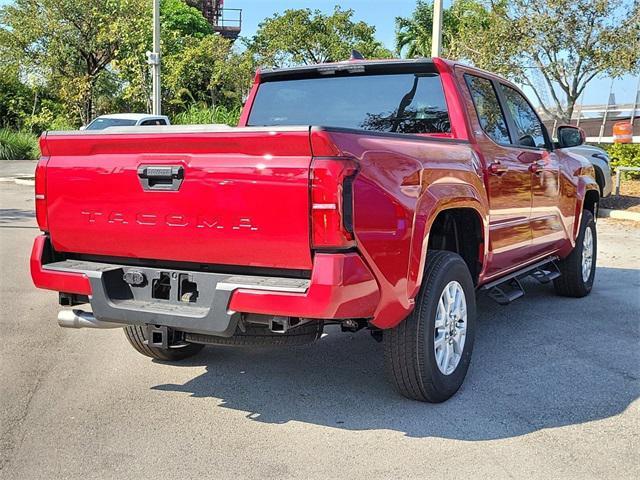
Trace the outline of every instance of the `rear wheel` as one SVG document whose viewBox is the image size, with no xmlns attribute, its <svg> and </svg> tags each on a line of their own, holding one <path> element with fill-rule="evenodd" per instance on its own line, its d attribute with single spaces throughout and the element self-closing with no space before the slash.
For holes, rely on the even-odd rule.
<svg viewBox="0 0 640 480">
<path fill-rule="evenodd" d="M 146 331 L 146 327 L 137 325 L 128 325 L 123 329 L 126 337 L 135 350 L 144 355 L 158 360 L 167 361 L 179 361 L 190 357 L 198 353 L 205 345 L 190 343 L 186 345 L 175 348 L 171 348 L 167 349 L 154 347 L 147 345 Z"/>
<path fill-rule="evenodd" d="M 558 265 L 561 275 L 554 282 L 554 286 L 556 291 L 559 295 L 571 297 L 583 297 L 589 294 L 592 289 L 595 276 L 597 251 L 597 236 L 595 220 L 592 213 L 588 210 L 584 210 L 582 217 L 580 230 L 573 250 L 570 255 L 561 261 Z"/>
<path fill-rule="evenodd" d="M 459 255 L 448 251 L 432 251 L 428 255 L 423 283 L 413 312 L 395 328 L 384 331 L 385 363 L 388 374 L 396 389 L 404 396 L 415 400 L 431 402 L 442 402 L 453 396 L 463 383 L 470 361 L 473 348 L 475 332 L 475 289 L 467 265 Z"/>
</svg>

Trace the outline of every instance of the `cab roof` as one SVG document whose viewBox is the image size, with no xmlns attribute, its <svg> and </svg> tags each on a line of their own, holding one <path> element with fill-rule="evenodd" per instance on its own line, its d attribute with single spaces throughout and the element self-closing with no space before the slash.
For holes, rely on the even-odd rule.
<svg viewBox="0 0 640 480">
<path fill-rule="evenodd" d="M 112 114 L 107 114 L 101 115 L 95 118 L 107 118 L 120 119 L 133 120 L 137 121 L 143 119 L 166 118 L 166 116 L 160 115 L 156 115 L 141 113 L 116 113 Z"/>
<path fill-rule="evenodd" d="M 261 81 L 266 81 L 290 77 L 305 77 L 331 75 L 338 73 L 343 73 L 347 74 L 352 73 L 383 73 L 391 70 L 395 72 L 411 71 L 422 70 L 436 72 L 435 62 L 445 60 L 437 58 L 393 59 L 362 60 L 358 59 L 339 62 L 316 64 L 284 68 L 270 69 L 261 70 L 259 73 Z"/>
</svg>

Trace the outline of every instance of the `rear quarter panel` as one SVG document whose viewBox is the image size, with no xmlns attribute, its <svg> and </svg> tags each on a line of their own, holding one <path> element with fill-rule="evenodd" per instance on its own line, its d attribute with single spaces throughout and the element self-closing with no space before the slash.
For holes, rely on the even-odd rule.
<svg viewBox="0 0 640 480">
<path fill-rule="evenodd" d="M 486 226 L 487 201 L 482 180 L 482 171 L 471 148 L 467 143 L 404 135 L 356 134 L 329 132 L 332 142 L 338 147 L 340 154 L 356 158 L 359 165 L 359 171 L 354 186 L 354 225 L 358 248 L 379 283 L 381 298 L 373 322 L 379 328 L 389 328 L 400 322 L 414 308 L 414 299 L 419 289 L 424 269 L 429 229 L 439 212 L 446 209 L 468 207 L 476 210 Z"/>
</svg>

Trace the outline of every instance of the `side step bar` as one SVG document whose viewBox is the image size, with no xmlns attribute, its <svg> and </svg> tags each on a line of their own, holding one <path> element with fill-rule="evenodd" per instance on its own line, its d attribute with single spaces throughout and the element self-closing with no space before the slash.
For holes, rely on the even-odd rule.
<svg viewBox="0 0 640 480">
<path fill-rule="evenodd" d="M 479 290 L 487 292 L 488 296 L 501 305 L 507 305 L 524 295 L 525 291 L 520 280 L 526 277 L 531 276 L 541 283 L 545 284 L 550 282 L 561 275 L 556 263 L 559 257 L 550 257 L 511 273 L 499 279 L 482 286 Z"/>
</svg>

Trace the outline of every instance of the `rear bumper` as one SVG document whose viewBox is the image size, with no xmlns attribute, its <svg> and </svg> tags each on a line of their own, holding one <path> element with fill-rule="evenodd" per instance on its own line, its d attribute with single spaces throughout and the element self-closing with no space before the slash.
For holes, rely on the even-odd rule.
<svg viewBox="0 0 640 480">
<path fill-rule="evenodd" d="M 53 262 L 48 237 L 43 235 L 36 238 L 31 257 L 31 272 L 35 287 L 88 296 L 95 316 L 99 320 L 127 324 L 148 324 L 165 325 L 186 331 L 230 337 L 235 331 L 238 313 L 246 313 L 319 319 L 372 318 L 380 298 L 378 284 L 358 253 L 330 254 L 315 254 L 311 279 L 296 279 L 276 277 L 252 276 L 131 266 L 71 260 Z M 167 274 L 171 284 L 169 298 L 163 301 L 153 297 L 152 287 L 162 274 Z M 182 302 L 180 296 L 182 278 L 195 283 L 198 289 L 197 299 L 192 302 Z M 141 273 L 145 279 L 144 285 L 133 286 L 123 281 L 123 275 L 131 270 Z"/>
</svg>

